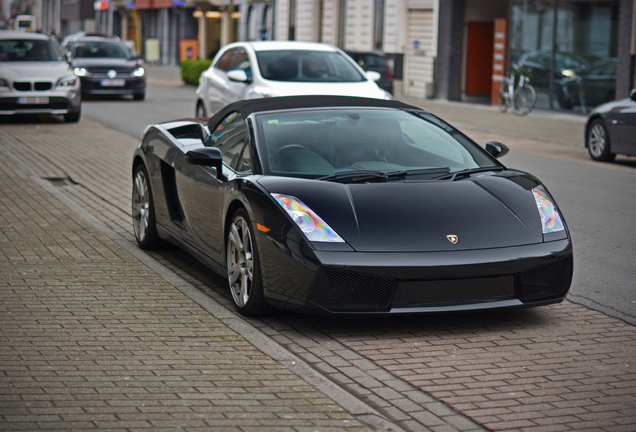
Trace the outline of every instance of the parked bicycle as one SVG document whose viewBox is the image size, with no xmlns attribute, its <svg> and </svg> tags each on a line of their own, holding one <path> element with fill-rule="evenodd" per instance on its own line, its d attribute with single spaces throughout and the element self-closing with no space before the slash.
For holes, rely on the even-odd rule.
<svg viewBox="0 0 636 432">
<path fill-rule="evenodd" d="M 536 103 L 536 92 L 533 86 L 529 84 L 529 79 L 526 75 L 511 73 L 510 77 L 504 77 L 501 83 L 499 95 L 500 111 L 505 113 L 510 107 L 513 113 L 519 116 L 524 116 L 531 112 Z"/>
</svg>

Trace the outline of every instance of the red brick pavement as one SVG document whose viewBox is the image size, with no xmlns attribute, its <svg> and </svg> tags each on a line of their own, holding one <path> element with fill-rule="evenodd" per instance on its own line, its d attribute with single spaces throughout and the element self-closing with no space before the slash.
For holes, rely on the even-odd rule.
<svg viewBox="0 0 636 432">
<path fill-rule="evenodd" d="M 636 328 L 622 321 L 567 301 L 562 304 L 523 311 L 441 316 L 436 318 L 415 318 L 386 322 L 367 322 L 329 327 L 328 332 L 342 343 L 404 380 L 456 409 L 491 430 L 519 431 L 636 431 Z"/>
</svg>

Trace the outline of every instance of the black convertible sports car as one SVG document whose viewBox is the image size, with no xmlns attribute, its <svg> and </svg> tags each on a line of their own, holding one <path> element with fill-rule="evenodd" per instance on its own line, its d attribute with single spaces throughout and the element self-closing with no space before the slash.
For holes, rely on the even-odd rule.
<svg viewBox="0 0 636 432">
<path fill-rule="evenodd" d="M 396 101 L 344 97 L 308 96 L 249 100 L 232 103 L 209 119 L 181 120 L 147 126 L 133 157 L 133 220 L 135 236 L 142 249 L 157 246 L 162 239 L 181 246 L 218 273 L 227 276 L 232 297 L 240 313 L 253 316 L 267 312 L 271 306 L 285 309 L 338 314 L 384 314 L 438 312 L 536 306 L 563 301 L 571 284 L 573 266 L 572 243 L 563 217 L 546 188 L 532 175 L 505 167 L 495 159 L 509 151 L 505 145 L 491 141 L 484 149 L 451 126 L 428 112 Z"/>
</svg>

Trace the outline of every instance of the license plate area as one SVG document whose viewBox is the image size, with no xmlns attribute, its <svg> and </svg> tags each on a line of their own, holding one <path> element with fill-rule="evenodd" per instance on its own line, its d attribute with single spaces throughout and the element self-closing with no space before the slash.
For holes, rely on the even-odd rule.
<svg viewBox="0 0 636 432">
<path fill-rule="evenodd" d="M 125 85 L 125 80 L 123 79 L 103 79 L 105 80 L 101 80 L 101 86 L 106 87 L 121 87 Z"/>
<path fill-rule="evenodd" d="M 36 104 L 48 104 L 49 102 L 49 97 L 19 97 L 18 100 L 18 104 L 27 104 L 31 105 Z"/>
</svg>

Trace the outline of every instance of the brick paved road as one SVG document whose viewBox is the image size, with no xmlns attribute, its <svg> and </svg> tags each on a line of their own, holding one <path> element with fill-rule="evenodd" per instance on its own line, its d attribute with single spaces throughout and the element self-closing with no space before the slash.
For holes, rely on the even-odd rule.
<svg viewBox="0 0 636 432">
<path fill-rule="evenodd" d="M 524 311 L 393 319 L 380 322 L 366 321 L 332 321 L 285 314 L 249 323 L 351 394 L 406 430 L 478 430 L 466 416 L 491 430 L 547 431 L 576 430 L 605 431 L 634 431 L 636 423 L 636 376 L 633 363 L 636 356 L 636 332 L 633 326 L 566 301 L 560 305 Z M 3 125 L 0 131 L 0 149 L 13 152 L 12 160 L 38 177 L 71 177 L 76 184 L 58 188 L 61 195 L 131 242 L 128 209 L 130 197 L 129 162 L 135 140 L 83 119 L 78 125 L 44 124 Z M 222 305 L 230 305 L 223 282 L 178 250 L 166 250 L 151 255 L 160 263 Z M 563 157 L 576 157 L 580 149 L 573 149 Z M 94 161 L 103 161 L 95 170 L 87 169 Z M 33 383 L 43 378 L 36 374 L 28 377 Z M 92 173 L 100 169 L 98 180 Z"/>
</svg>

